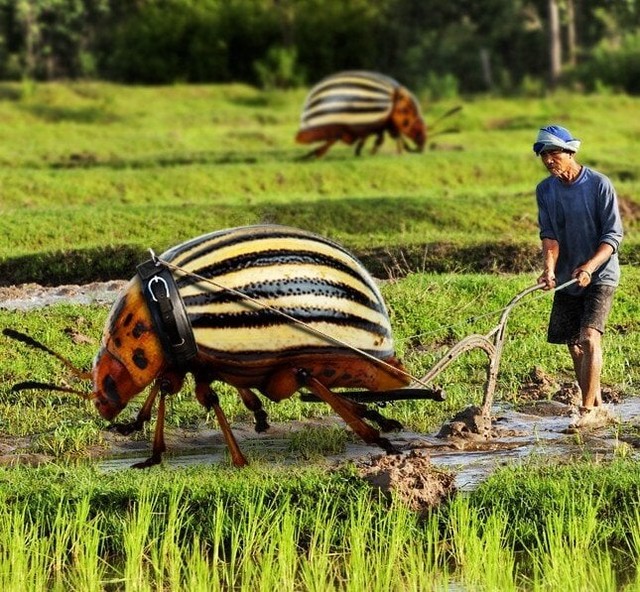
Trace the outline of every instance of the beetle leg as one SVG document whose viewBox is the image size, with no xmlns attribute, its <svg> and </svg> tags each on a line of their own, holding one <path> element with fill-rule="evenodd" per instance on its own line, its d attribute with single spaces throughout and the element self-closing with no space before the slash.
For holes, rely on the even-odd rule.
<svg viewBox="0 0 640 592">
<path fill-rule="evenodd" d="M 136 431 L 141 431 L 143 428 L 146 422 L 150 421 L 152 408 L 160 388 L 160 382 L 156 381 L 152 387 L 148 396 L 134 421 L 126 423 L 115 423 L 110 426 L 110 429 L 114 430 L 123 435 L 128 435 Z"/>
<path fill-rule="evenodd" d="M 217 420 L 231 456 L 234 466 L 240 467 L 248 465 L 248 462 L 243 454 L 231 429 L 227 419 L 219 403 L 219 399 L 217 395 L 207 383 L 199 382 L 196 385 L 196 396 L 199 402 L 208 410 L 213 409 Z"/>
<path fill-rule="evenodd" d="M 393 432 L 402 430 L 404 426 L 399 421 L 385 417 L 377 411 L 373 409 L 366 408 L 366 409 L 363 415 L 364 418 L 373 421 L 379 425 L 382 432 Z"/>
<path fill-rule="evenodd" d="M 244 404 L 249 410 L 253 412 L 255 420 L 255 431 L 259 433 L 266 431 L 270 427 L 267 420 L 269 418 L 263 408 L 262 403 L 255 393 L 249 389 L 245 388 L 237 388 L 237 389 Z"/>
<path fill-rule="evenodd" d="M 318 148 L 311 153 L 313 155 L 317 158 L 318 158 L 322 157 L 337 140 L 333 139 L 328 141 L 323 145 Z"/>
<path fill-rule="evenodd" d="M 308 160 L 313 157 L 318 158 L 322 157 L 329 149 L 333 144 L 337 142 L 338 138 L 332 139 L 325 142 L 324 144 L 317 148 L 300 157 L 300 160 Z"/>
<path fill-rule="evenodd" d="M 366 137 L 362 137 L 357 143 L 355 149 L 355 154 L 356 156 L 360 156 L 363 147 L 366 139 Z M 372 154 L 374 151 L 373 149 Z"/>
<path fill-rule="evenodd" d="M 312 376 L 305 370 L 299 370 L 297 374 L 301 384 L 305 385 L 317 396 L 332 407 L 333 410 L 340 415 L 343 419 L 358 436 L 368 444 L 376 444 L 392 455 L 399 452 L 388 439 L 381 437 L 379 431 L 367 424 L 359 415 L 353 403 L 334 393 L 326 387 L 317 379 Z"/>
<path fill-rule="evenodd" d="M 146 468 L 160 463 L 162 459 L 162 455 L 166 450 L 166 446 L 164 438 L 164 428 L 166 412 L 166 396 L 172 394 L 178 393 L 184 381 L 184 375 L 169 373 L 156 380 L 152 388 L 152 390 L 143 407 L 139 413 L 138 418 L 146 413 L 150 417 L 152 405 L 159 391 L 160 395 L 156 419 L 156 423 L 152 448 L 152 456 L 145 461 L 132 465 L 132 468 Z"/>
<path fill-rule="evenodd" d="M 376 134 L 376 138 L 371 150 L 371 155 L 376 154 L 376 153 L 378 149 L 382 144 L 384 140 L 384 130 L 383 130 Z"/>
<path fill-rule="evenodd" d="M 158 408 L 152 451 L 152 456 L 145 461 L 132 465 L 132 468 L 145 468 L 156 465 L 161 463 L 162 455 L 166 450 L 166 446 L 164 438 L 164 427 L 166 408 L 166 391 L 162 390 L 160 394 L 160 398 Z"/>
<path fill-rule="evenodd" d="M 407 142 L 403 139 L 402 143 L 402 147 L 408 152 L 419 152 L 419 150 L 418 149 L 413 147 Z"/>
<path fill-rule="evenodd" d="M 348 393 L 344 393 L 343 400 L 350 406 L 352 410 L 358 417 L 372 421 L 380 426 L 381 431 L 385 432 L 398 431 L 402 430 L 404 426 L 398 421 L 394 419 L 390 419 L 385 417 L 376 410 L 370 408 L 363 404 L 348 398 Z"/>
</svg>

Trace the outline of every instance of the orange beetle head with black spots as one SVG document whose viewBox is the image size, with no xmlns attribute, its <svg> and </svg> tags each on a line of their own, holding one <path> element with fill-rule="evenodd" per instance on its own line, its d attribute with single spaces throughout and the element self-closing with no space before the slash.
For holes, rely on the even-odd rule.
<svg viewBox="0 0 640 592">
<path fill-rule="evenodd" d="M 92 373 L 93 385 L 93 400 L 98 411 L 103 418 L 110 420 L 117 416 L 133 397 L 142 391 L 155 379 L 166 364 L 166 360 L 161 343 L 153 328 L 151 316 L 143 295 L 140 280 L 136 275 L 131 281 L 113 305 L 105 327 L 101 347 L 94 360 Z"/>
</svg>

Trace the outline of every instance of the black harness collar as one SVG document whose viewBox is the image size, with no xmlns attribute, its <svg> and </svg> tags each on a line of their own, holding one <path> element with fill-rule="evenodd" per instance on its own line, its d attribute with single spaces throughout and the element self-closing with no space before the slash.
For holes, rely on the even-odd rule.
<svg viewBox="0 0 640 592">
<path fill-rule="evenodd" d="M 183 366 L 197 355 L 197 348 L 191 325 L 174 279 L 169 269 L 152 258 L 137 267 L 137 273 L 142 283 L 142 290 L 145 300 L 150 311 L 154 327 L 163 347 L 164 351 L 178 368 Z"/>
</svg>

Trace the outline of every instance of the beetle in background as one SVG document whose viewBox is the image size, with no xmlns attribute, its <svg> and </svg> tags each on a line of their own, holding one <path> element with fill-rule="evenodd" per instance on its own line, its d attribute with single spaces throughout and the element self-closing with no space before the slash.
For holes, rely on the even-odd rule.
<svg viewBox="0 0 640 592">
<path fill-rule="evenodd" d="M 159 397 L 152 456 L 137 467 L 159 464 L 166 448 L 164 440 L 165 397 L 180 391 L 187 373 L 194 375 L 196 399 L 208 410 L 213 409 L 235 466 L 247 464 L 211 385 L 216 380 L 234 386 L 247 407 L 255 413 L 257 431 L 268 429 L 267 418 L 255 390 L 276 403 L 303 389 L 329 405 L 366 442 L 390 452 L 398 452 L 366 419 L 374 422 L 385 432 L 403 427 L 351 397 L 348 392 L 334 392 L 334 388 L 377 390 L 381 395 L 412 391 L 405 388 L 412 379 L 394 353 L 392 331 L 383 298 L 372 277 L 354 256 L 333 241 L 300 229 L 276 225 L 259 225 L 222 230 L 194 238 L 138 266 L 138 272 L 117 298 L 107 319 L 100 348 L 90 373 L 74 369 L 70 362 L 24 334 L 6 328 L 3 334 L 55 355 L 81 378 L 93 381 L 93 393 L 83 395 L 93 400 L 101 417 L 112 421 L 138 393 L 153 385 L 134 422 L 115 425 L 122 434 L 142 429 Z M 26 382 L 14 386 L 14 390 L 33 388 L 75 391 L 49 384 Z"/>
<path fill-rule="evenodd" d="M 390 77 L 375 72 L 361 71 L 348 71 L 332 75 L 324 79 L 311 89 L 303 107 L 300 128 L 296 136 L 296 142 L 304 144 L 324 142 L 321 146 L 306 154 L 305 158 L 322 157 L 335 142 L 342 141 L 349 145 L 356 143 L 355 154 L 359 156 L 367 137 L 375 135 L 376 139 L 372 149 L 373 155 L 383 142 L 385 131 L 396 140 L 398 152 L 407 151 L 422 152 L 426 141 L 427 131 L 417 100 L 406 88 Z M 412 149 L 406 141 L 405 136 L 416 145 Z"/>
</svg>

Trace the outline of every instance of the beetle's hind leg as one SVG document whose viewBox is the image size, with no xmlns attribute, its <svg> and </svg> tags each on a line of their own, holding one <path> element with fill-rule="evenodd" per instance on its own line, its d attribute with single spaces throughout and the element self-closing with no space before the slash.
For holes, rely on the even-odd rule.
<svg viewBox="0 0 640 592">
<path fill-rule="evenodd" d="M 404 427 L 402 423 L 394 419 L 386 417 L 374 409 L 366 408 L 363 414 L 364 418 L 374 422 L 379 425 L 382 432 L 394 432 L 401 431 Z"/>
<path fill-rule="evenodd" d="M 337 137 L 336 139 L 332 139 L 327 141 L 319 147 L 312 150 L 304 155 L 300 157 L 300 160 L 309 160 L 314 157 L 319 158 L 323 156 L 329 149 L 330 147 L 338 141 Z"/>
<path fill-rule="evenodd" d="M 402 430 L 405 427 L 397 420 L 388 418 L 384 416 L 376 410 L 368 407 L 364 404 L 352 400 L 348 398 L 348 393 L 343 393 L 344 399 L 352 408 L 353 412 L 360 417 L 374 422 L 379 426 L 382 432 L 394 432 Z"/>
<path fill-rule="evenodd" d="M 245 388 L 237 388 L 237 389 L 244 404 L 249 410 L 253 412 L 255 420 L 255 431 L 259 433 L 263 432 L 269 429 L 268 416 L 266 412 L 263 408 L 262 403 L 256 394 L 252 390 Z"/>
<path fill-rule="evenodd" d="M 332 407 L 358 436 L 368 444 L 376 444 L 392 455 L 401 453 L 388 439 L 381 437 L 379 431 L 366 423 L 362 418 L 359 407 L 365 406 L 348 400 L 341 396 L 334 393 L 306 371 L 300 370 L 297 374 L 298 379 L 302 385 L 306 386 L 317 396 Z"/>
</svg>

